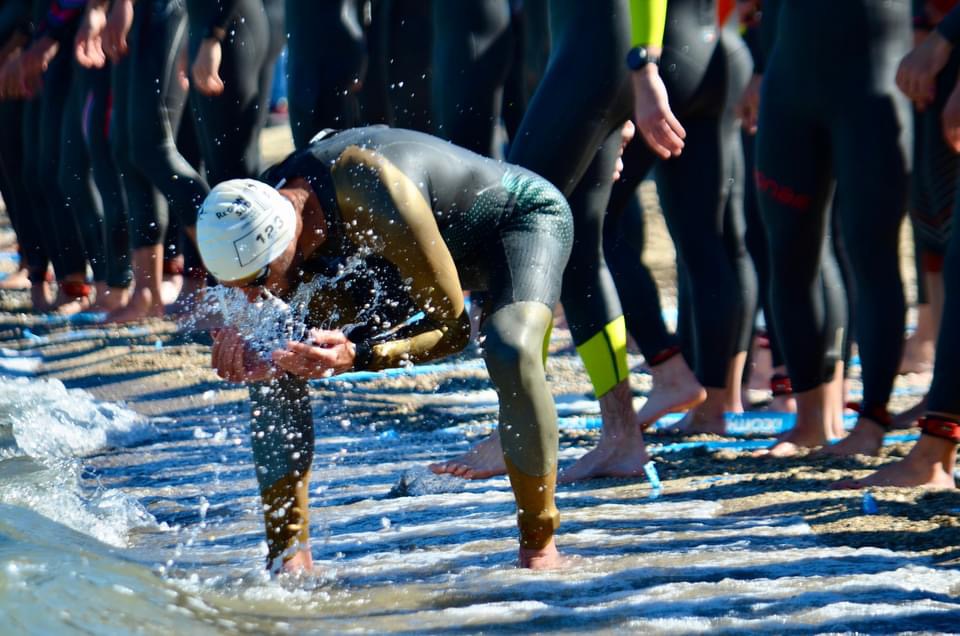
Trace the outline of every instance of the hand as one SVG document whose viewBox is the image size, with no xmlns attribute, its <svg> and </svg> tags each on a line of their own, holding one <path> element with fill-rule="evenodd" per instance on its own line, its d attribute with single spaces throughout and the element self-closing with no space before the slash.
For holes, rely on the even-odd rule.
<svg viewBox="0 0 960 636">
<path fill-rule="evenodd" d="M 636 132 L 636 128 L 632 121 L 627 120 L 621 128 L 621 142 L 613 176 L 613 180 L 618 181 L 624 168 L 622 157 L 626 147 L 633 139 Z"/>
<path fill-rule="evenodd" d="M 896 84 L 905 95 L 914 102 L 918 110 L 924 110 L 934 99 L 936 77 L 948 61 L 952 50 L 952 44 L 948 41 L 937 31 L 932 31 L 920 44 L 904 57 L 899 66 L 896 76 Z"/>
<path fill-rule="evenodd" d="M 216 332 L 212 352 L 212 365 L 220 377 L 227 381 L 238 382 L 261 382 L 269 380 L 280 375 L 279 371 L 267 361 L 262 359 L 247 343 L 239 331 L 234 328 L 226 328 Z"/>
<path fill-rule="evenodd" d="M 203 40 L 191 69 L 192 76 L 195 87 L 201 94 L 212 97 L 222 94 L 224 90 L 224 84 L 219 74 L 222 58 L 222 45 L 217 39 L 208 38 Z"/>
<path fill-rule="evenodd" d="M 305 378 L 323 378 L 349 371 L 353 369 L 356 353 L 356 346 L 339 330 L 334 331 L 313 329 L 310 331 L 311 343 L 289 342 L 286 350 L 273 351 L 273 361 L 277 366 L 294 375 Z"/>
<path fill-rule="evenodd" d="M 20 84 L 20 55 L 19 53 L 6 60 L 0 68 L 0 99 L 17 99 L 23 97 Z"/>
<path fill-rule="evenodd" d="M 106 63 L 106 56 L 103 46 L 103 35 L 107 22 L 106 6 L 89 7 L 80 25 L 75 40 L 75 56 L 79 64 L 86 68 L 103 68 Z"/>
<path fill-rule="evenodd" d="M 684 145 L 685 131 L 670 109 L 666 88 L 659 74 L 657 65 L 648 64 L 640 70 L 631 73 L 631 80 L 633 85 L 635 120 L 641 134 L 648 145 L 657 155 L 664 159 L 680 155 Z"/>
<path fill-rule="evenodd" d="M 128 36 L 133 23 L 134 13 L 133 0 L 116 0 L 108 17 L 103 33 L 103 49 L 112 62 L 118 62 L 129 53 Z"/>
<path fill-rule="evenodd" d="M 954 151 L 960 153 L 960 83 L 959 81 L 951 93 L 945 105 L 941 115 L 944 136 L 947 143 Z"/>
<path fill-rule="evenodd" d="M 740 101 L 737 106 L 737 114 L 741 119 L 741 123 L 744 129 L 751 134 L 755 134 L 757 130 L 757 124 L 760 101 L 760 90 L 763 76 L 755 73 L 751 78 L 741 97 Z"/>
</svg>

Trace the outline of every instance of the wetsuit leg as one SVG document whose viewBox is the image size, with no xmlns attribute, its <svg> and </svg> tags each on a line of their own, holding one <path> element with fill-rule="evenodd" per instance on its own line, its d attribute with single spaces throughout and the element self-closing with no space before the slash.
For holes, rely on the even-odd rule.
<svg viewBox="0 0 960 636">
<path fill-rule="evenodd" d="M 40 98 L 39 156 L 40 162 L 38 174 L 39 183 L 46 206 L 42 209 L 46 214 L 41 223 L 44 233 L 50 234 L 52 248 L 50 252 L 58 280 L 62 280 L 69 275 L 86 276 L 86 258 L 78 224 L 59 183 L 59 173 L 61 158 L 61 143 L 63 131 L 64 110 L 70 92 L 72 64 L 70 56 L 58 55 L 50 64 L 44 75 L 44 88 Z"/>
<path fill-rule="evenodd" d="M 944 305 L 940 331 L 937 343 L 937 351 L 933 378 L 928 395 L 928 412 L 960 415 L 960 233 L 955 233 L 950 237 L 944 260 Z M 954 218 L 960 218 L 960 206 L 954 206 Z"/>
<path fill-rule="evenodd" d="M 645 236 L 645 222 L 638 194 L 635 190 L 629 198 L 626 208 L 621 213 L 608 215 L 604 227 L 604 251 L 607 263 L 616 284 L 623 308 L 627 329 L 648 361 L 655 359 L 657 355 L 673 349 L 677 344 L 677 338 L 669 332 L 664 321 L 658 289 L 651 273 L 642 260 Z M 616 195 L 610 199 L 612 205 Z"/>
<path fill-rule="evenodd" d="M 92 174 L 90 158 L 84 138 L 83 125 L 84 112 L 89 102 L 92 89 L 91 81 L 93 72 L 74 62 L 70 91 L 65 107 L 60 149 L 59 184 L 79 229 L 86 256 L 91 268 L 94 281 L 105 282 L 107 277 L 107 265 L 104 250 L 104 214 L 100 196 L 96 189 Z"/>
<path fill-rule="evenodd" d="M 314 429 L 308 389 L 306 380 L 287 375 L 273 382 L 248 386 L 251 405 L 251 443 L 255 468 L 261 496 L 268 543 L 268 563 L 272 564 L 290 551 L 306 546 L 309 536 L 309 481 L 314 449 Z"/>
<path fill-rule="evenodd" d="M 823 383 L 823 363 L 829 337 L 824 333 L 825 309 L 820 267 L 820 257 L 826 231 L 825 209 L 830 191 L 831 174 L 829 137 L 826 129 L 803 107 L 789 80 L 777 74 L 775 57 L 767 71 L 764 83 L 757 140 L 756 174 L 760 212 L 767 232 L 770 260 L 772 318 L 778 333 L 794 391 L 805 392 Z"/>
<path fill-rule="evenodd" d="M 434 36 L 432 19 L 433 6 L 438 4 L 449 5 L 441 0 L 386 0 L 387 7 L 386 24 L 386 41 L 381 49 L 387 60 L 385 69 L 387 97 L 395 126 L 428 132 L 433 129 L 435 113 L 431 110 L 433 73 L 431 43 Z"/>
<path fill-rule="evenodd" d="M 36 234 L 36 226 L 31 220 L 33 213 L 30 203 L 31 197 L 26 189 L 23 174 L 23 165 L 25 154 L 23 135 L 24 103 L 20 101 L 6 100 L 0 102 L 0 121 L 5 122 L 0 128 L 0 172 L 3 182 L 2 194 L 13 226 L 15 230 L 22 257 L 25 262 L 20 265 L 29 267 L 30 263 L 46 263 L 46 258 L 43 253 L 40 238 Z"/>
<path fill-rule="evenodd" d="M 500 154 L 495 146 L 495 131 L 500 119 L 504 87 L 515 45 L 508 0 L 477 0 L 467 3 L 435 2 L 433 6 L 434 37 L 433 46 L 433 72 L 432 95 L 436 134 L 477 153 L 494 157 Z"/>
<path fill-rule="evenodd" d="M 45 230 L 45 221 L 49 215 L 46 201 L 42 194 L 42 187 L 39 176 L 40 168 L 39 135 L 41 104 L 40 97 L 24 102 L 22 117 L 22 148 L 23 158 L 21 174 L 27 195 L 26 204 L 29 211 L 21 216 L 18 239 L 21 243 L 25 251 L 30 278 L 33 283 L 38 283 L 43 281 L 51 261 L 52 250 L 57 247 L 50 232 Z"/>
<path fill-rule="evenodd" d="M 261 0 L 240 0 L 234 19 L 226 29 L 228 34 L 222 43 L 223 57 L 220 73 L 225 88 L 221 95 L 209 97 L 192 88 L 189 100 L 194 112 L 208 179 L 212 184 L 235 178 L 253 177 L 259 175 L 259 135 L 267 114 L 268 88 L 262 86 L 267 59 L 270 49 L 269 25 Z M 192 21 L 190 32 L 190 60 L 194 59 L 205 35 L 205 27 Z"/>
<path fill-rule="evenodd" d="M 911 215 L 921 272 L 942 272 L 942 262 L 945 250 L 950 237 L 953 214 L 953 207 L 957 189 L 956 175 L 960 166 L 960 159 L 946 143 L 943 137 L 941 118 L 943 108 L 960 71 L 960 50 L 955 50 L 946 66 L 938 76 L 934 102 L 923 111 L 915 111 L 914 168 L 911 183 L 912 196 Z"/>
<path fill-rule="evenodd" d="M 615 284 L 606 263 L 603 251 L 604 219 L 613 183 L 611 178 L 618 155 L 621 138 L 619 130 L 613 130 L 569 198 L 574 215 L 574 240 L 570 261 L 564 274 L 563 290 L 561 299 L 574 342 L 586 368 L 597 397 L 601 397 L 626 378 L 629 372 L 626 362 L 626 328 Z"/>
<path fill-rule="evenodd" d="M 359 124 L 359 105 L 357 92 L 363 79 L 367 61 L 366 45 L 360 21 L 360 8 L 358 0 L 286 0 L 286 19 L 289 53 L 288 67 L 290 123 L 295 144 L 298 149 L 305 147 L 313 136 L 324 128 L 348 128 Z"/>
<path fill-rule="evenodd" d="M 864 388 L 863 409 L 885 408 L 900 364 L 904 326 L 905 303 L 898 261 L 899 231 L 906 205 L 907 185 L 907 157 L 899 139 L 901 128 L 907 119 L 899 117 L 893 100 L 889 96 L 865 97 L 858 108 L 841 111 L 831 132 L 835 141 L 835 166 L 842 199 L 840 215 L 845 249 L 850 259 L 854 281 L 856 304 L 860 305 L 855 317 L 856 336 L 861 359 Z"/>
<path fill-rule="evenodd" d="M 485 338 L 485 362 L 500 399 L 500 436 L 506 464 L 517 503 L 522 548 L 543 548 L 557 529 L 559 518 L 553 497 L 556 479 L 558 437 L 555 406 L 546 380 L 544 346 L 552 321 L 552 309 L 560 292 L 561 280 L 573 237 L 573 225 L 569 208 L 559 192 L 541 179 L 528 175 L 512 181 L 510 188 L 515 200 L 514 220 L 501 231 L 501 240 L 487 253 L 487 262 L 494 267 L 490 288 L 491 309 L 481 328 Z"/>
<path fill-rule="evenodd" d="M 84 126 L 93 177 L 101 200 L 104 218 L 104 255 L 106 263 L 106 283 L 111 288 L 126 288 L 132 280 L 132 275 L 126 205 L 122 182 L 110 149 L 110 133 L 112 104 L 111 71 L 109 67 L 92 72 L 91 84 L 92 88 L 89 105 L 85 112 Z"/>
</svg>

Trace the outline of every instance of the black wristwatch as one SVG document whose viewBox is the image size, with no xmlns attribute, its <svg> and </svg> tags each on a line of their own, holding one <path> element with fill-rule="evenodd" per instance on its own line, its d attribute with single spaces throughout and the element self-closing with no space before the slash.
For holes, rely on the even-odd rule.
<svg viewBox="0 0 960 636">
<path fill-rule="evenodd" d="M 644 46 L 636 46 L 629 50 L 626 59 L 626 63 L 629 69 L 636 71 L 641 69 L 648 64 L 659 65 L 660 58 L 652 53 Z"/>
</svg>

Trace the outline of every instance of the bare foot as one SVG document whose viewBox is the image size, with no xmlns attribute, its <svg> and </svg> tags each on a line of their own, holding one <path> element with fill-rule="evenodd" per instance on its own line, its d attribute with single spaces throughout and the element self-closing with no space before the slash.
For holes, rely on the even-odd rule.
<svg viewBox="0 0 960 636">
<path fill-rule="evenodd" d="M 687 364 L 683 356 L 678 354 L 650 369 L 653 377 L 653 387 L 645 403 L 637 415 L 641 426 L 645 429 L 656 423 L 660 418 L 669 413 L 685 411 L 698 405 L 706 399 L 707 394 Z"/>
<path fill-rule="evenodd" d="M 98 283 L 96 287 L 96 299 L 90 310 L 108 312 L 115 311 L 125 306 L 129 303 L 130 295 L 130 291 L 127 287 L 119 288 L 108 287 L 104 284 Z"/>
<path fill-rule="evenodd" d="M 135 289 L 130 298 L 130 302 L 127 305 L 108 314 L 105 320 L 106 323 L 125 323 L 143 320 L 148 318 L 163 317 L 163 304 L 153 302 L 153 293 L 148 289 Z"/>
<path fill-rule="evenodd" d="M 752 456 L 756 457 L 787 458 L 799 455 L 802 451 L 823 446 L 828 441 L 824 435 L 814 430 L 807 430 L 795 427 L 779 436 L 776 441 L 770 448 L 753 451 Z"/>
<path fill-rule="evenodd" d="M 796 413 L 797 409 L 797 403 L 792 394 L 784 394 L 773 397 L 770 403 L 766 406 L 764 410 L 772 412 L 787 413 Z"/>
<path fill-rule="evenodd" d="M 645 476 L 644 466 L 649 460 L 642 435 L 634 435 L 630 437 L 621 437 L 604 433 L 596 447 L 587 453 L 571 466 L 560 473 L 557 479 L 558 483 L 571 483 L 595 478 L 614 477 L 627 478 Z"/>
<path fill-rule="evenodd" d="M 951 489 L 956 487 L 953 475 L 955 464 L 955 446 L 952 442 L 927 435 L 923 435 L 908 455 L 900 461 L 884 466 L 874 473 L 862 479 L 841 480 L 830 487 L 837 489 L 855 489 L 874 486 L 945 488 Z"/>
<path fill-rule="evenodd" d="M 175 303 L 180 295 L 184 284 L 184 276 L 179 275 L 164 275 L 163 280 L 160 287 L 161 291 L 161 301 L 163 305 L 169 305 Z"/>
<path fill-rule="evenodd" d="M 928 400 L 925 395 L 922 400 L 912 407 L 892 417 L 891 429 L 899 430 L 908 429 L 916 426 L 918 419 L 926 413 Z"/>
<path fill-rule="evenodd" d="M 872 420 L 861 416 L 853 430 L 845 438 L 834 444 L 825 446 L 819 451 L 819 455 L 841 456 L 864 455 L 876 456 L 883 444 L 883 440 L 886 429 Z"/>
<path fill-rule="evenodd" d="M 91 299 L 87 296 L 79 297 L 72 297 L 59 294 L 57 299 L 51 308 L 52 312 L 58 315 L 65 316 L 71 316 L 90 309 L 92 305 Z"/>
<path fill-rule="evenodd" d="M 935 338 L 923 330 L 919 329 L 905 341 L 899 370 L 899 374 L 922 373 L 932 372 L 933 362 L 935 357 L 936 343 Z"/>
<path fill-rule="evenodd" d="M 523 548 L 519 548 L 519 567 L 535 570 L 560 569 L 569 565 L 569 560 L 560 554 L 556 547 L 555 540 L 551 538 L 548 544 L 543 548 L 539 549 Z"/>
<path fill-rule="evenodd" d="M 29 277 L 29 272 L 25 269 L 19 269 L 19 270 L 0 281 L 0 289 L 5 290 L 29 290 L 32 286 Z"/>
<path fill-rule="evenodd" d="M 300 550 L 289 559 L 285 561 L 281 567 L 281 572 L 285 574 L 290 574 L 294 575 L 310 573 L 313 569 L 312 553 L 308 550 Z"/>
<path fill-rule="evenodd" d="M 49 283 L 45 281 L 31 287 L 30 292 L 32 306 L 34 311 L 38 313 L 44 313 L 50 311 L 52 306 L 51 302 L 50 287 Z"/>
<path fill-rule="evenodd" d="M 486 439 L 474 445 L 465 453 L 446 462 L 432 464 L 427 467 L 436 474 L 449 474 L 466 479 L 485 479 L 495 476 L 506 474 L 506 466 L 504 462 L 502 449 L 498 432 L 494 432 Z"/>
</svg>

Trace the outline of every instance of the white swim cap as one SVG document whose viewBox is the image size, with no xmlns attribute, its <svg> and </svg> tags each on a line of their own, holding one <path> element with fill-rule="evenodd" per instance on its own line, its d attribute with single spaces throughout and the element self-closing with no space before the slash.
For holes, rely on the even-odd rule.
<svg viewBox="0 0 960 636">
<path fill-rule="evenodd" d="M 219 280 L 228 282 L 242 280 L 256 275 L 281 254 L 295 238 L 296 226 L 295 211 L 290 201 L 269 185 L 253 179 L 234 179 L 219 184 L 213 188 L 203 203 L 199 212 L 197 226 L 197 240 L 200 254 L 208 271 Z"/>
</svg>

